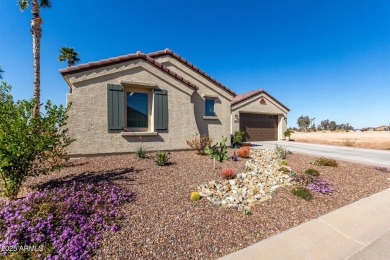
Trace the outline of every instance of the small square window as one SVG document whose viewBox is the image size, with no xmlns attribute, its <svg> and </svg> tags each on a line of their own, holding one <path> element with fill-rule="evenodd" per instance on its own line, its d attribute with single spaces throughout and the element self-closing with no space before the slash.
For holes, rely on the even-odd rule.
<svg viewBox="0 0 390 260">
<path fill-rule="evenodd" d="M 205 99 L 205 116 L 215 116 L 215 108 L 214 110 L 215 104 L 215 100 L 213 99 Z"/>
</svg>

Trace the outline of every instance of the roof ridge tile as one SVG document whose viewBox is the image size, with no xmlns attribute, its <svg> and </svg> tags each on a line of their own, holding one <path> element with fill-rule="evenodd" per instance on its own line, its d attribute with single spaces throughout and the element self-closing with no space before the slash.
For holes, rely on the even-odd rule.
<svg viewBox="0 0 390 260">
<path fill-rule="evenodd" d="M 234 97 L 237 95 L 234 91 L 230 89 L 209 75 L 205 72 L 201 70 L 197 67 L 185 59 L 183 57 L 167 48 L 165 50 L 152 52 L 147 54 L 147 55 L 151 57 L 164 55 L 168 54 L 172 56 L 196 71 L 206 78 L 214 83 L 230 94 Z"/>
<path fill-rule="evenodd" d="M 80 71 L 89 70 L 94 68 L 106 66 L 110 64 L 113 64 L 130 60 L 135 59 L 142 59 L 148 62 L 167 73 L 171 76 L 182 82 L 194 90 L 197 91 L 199 88 L 194 84 L 175 73 L 148 55 L 145 54 L 138 50 L 135 54 L 131 54 L 123 55 L 106 59 L 103 59 L 98 61 L 94 61 L 58 70 L 64 76 L 70 73 L 74 73 Z"/>
</svg>

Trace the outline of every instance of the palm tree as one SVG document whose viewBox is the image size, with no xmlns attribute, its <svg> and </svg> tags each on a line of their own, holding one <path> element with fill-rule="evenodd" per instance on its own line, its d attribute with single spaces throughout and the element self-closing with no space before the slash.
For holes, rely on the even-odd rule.
<svg viewBox="0 0 390 260">
<path fill-rule="evenodd" d="M 60 49 L 59 50 L 61 54 L 58 57 L 59 61 L 68 61 L 68 67 L 70 67 L 74 65 L 76 63 L 80 62 L 80 60 L 78 57 L 78 52 L 75 51 L 74 48 L 68 47 L 63 47 Z"/>
<path fill-rule="evenodd" d="M 0 65 L 0 79 L 2 79 L 2 73 L 4 72 L 1 67 Z"/>
<path fill-rule="evenodd" d="M 34 109 L 34 114 L 35 118 L 39 113 L 40 105 L 40 41 L 42 33 L 41 24 L 43 23 L 43 19 L 40 16 L 40 8 L 51 8 L 51 0 L 18 0 L 18 4 L 21 10 L 21 11 L 25 11 L 32 4 L 31 10 L 32 14 L 31 25 L 31 30 L 33 41 L 34 73 L 34 98 L 36 102 Z"/>
<path fill-rule="evenodd" d="M 74 48 L 70 47 L 63 47 L 59 49 L 59 50 L 61 54 L 58 57 L 58 58 L 60 62 L 65 61 L 67 60 L 68 64 L 68 67 L 70 67 L 74 65 L 76 63 L 80 62 L 80 60 L 78 57 L 78 52 L 75 51 Z M 69 87 L 69 93 L 72 93 L 72 89 L 73 88 Z"/>
</svg>

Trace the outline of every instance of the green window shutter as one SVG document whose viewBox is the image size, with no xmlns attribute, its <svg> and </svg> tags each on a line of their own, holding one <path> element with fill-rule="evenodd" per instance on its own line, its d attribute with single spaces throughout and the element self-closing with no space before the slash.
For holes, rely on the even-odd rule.
<svg viewBox="0 0 390 260">
<path fill-rule="evenodd" d="M 154 127 L 155 131 L 167 131 L 168 129 L 168 99 L 167 90 L 155 89 L 154 94 Z"/>
<path fill-rule="evenodd" d="M 114 130 L 122 130 L 123 128 L 124 115 L 123 117 L 124 110 L 124 97 L 123 86 L 120 85 L 108 84 L 107 88 L 108 106 L 108 129 L 109 131 Z"/>
</svg>

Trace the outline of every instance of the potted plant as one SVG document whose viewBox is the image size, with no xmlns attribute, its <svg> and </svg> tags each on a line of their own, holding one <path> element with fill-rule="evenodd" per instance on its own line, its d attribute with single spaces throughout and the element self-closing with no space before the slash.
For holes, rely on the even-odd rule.
<svg viewBox="0 0 390 260">
<path fill-rule="evenodd" d="M 232 140 L 233 146 L 233 148 L 240 148 L 241 144 L 243 139 L 244 133 L 243 131 L 236 131 L 233 136 Z"/>
<path fill-rule="evenodd" d="M 290 140 L 291 132 L 288 130 L 287 129 L 284 133 L 284 135 L 286 139 L 286 141 L 289 141 Z"/>
</svg>

